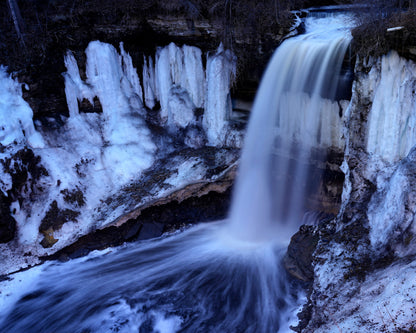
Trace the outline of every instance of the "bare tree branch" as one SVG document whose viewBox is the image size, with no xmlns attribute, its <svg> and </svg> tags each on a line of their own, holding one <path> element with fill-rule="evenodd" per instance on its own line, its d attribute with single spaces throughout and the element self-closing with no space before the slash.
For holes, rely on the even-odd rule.
<svg viewBox="0 0 416 333">
<path fill-rule="evenodd" d="M 8 3 L 10 12 L 15 28 L 19 41 L 25 49 L 24 34 L 23 36 L 24 28 L 24 23 L 20 13 L 20 11 L 17 3 L 16 0 L 8 0 Z"/>
</svg>

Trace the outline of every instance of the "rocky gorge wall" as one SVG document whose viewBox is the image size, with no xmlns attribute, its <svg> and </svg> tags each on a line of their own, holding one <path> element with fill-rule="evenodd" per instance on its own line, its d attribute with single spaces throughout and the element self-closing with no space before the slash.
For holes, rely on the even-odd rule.
<svg viewBox="0 0 416 333">
<path fill-rule="evenodd" d="M 333 221 L 326 220 L 317 227 L 301 232 L 295 240 L 302 237 L 310 243 L 317 244 L 312 257 L 314 277 L 308 304 L 301 315 L 302 323 L 298 329 L 303 332 L 322 332 L 337 331 L 360 332 L 364 330 L 382 332 L 411 329 L 415 325 L 414 314 L 416 300 L 414 290 L 415 234 L 416 230 L 415 219 L 416 206 L 415 177 L 415 108 L 416 66 L 414 62 L 400 57 L 394 50 L 387 55 L 373 59 L 357 59 L 352 99 L 347 111 L 344 131 L 346 140 L 345 158 L 342 167 L 345 177 L 341 211 Z"/>
</svg>

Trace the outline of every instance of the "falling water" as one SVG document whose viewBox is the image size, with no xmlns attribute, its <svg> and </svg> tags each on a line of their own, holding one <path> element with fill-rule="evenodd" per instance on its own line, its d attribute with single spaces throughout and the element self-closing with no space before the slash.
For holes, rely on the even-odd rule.
<svg viewBox="0 0 416 333">
<path fill-rule="evenodd" d="M 240 170 L 231 212 L 231 225 L 233 232 L 245 239 L 254 240 L 275 239 L 278 235 L 286 239 L 299 227 L 304 210 L 304 202 L 306 194 L 314 179 L 308 176 L 310 172 L 308 162 L 313 149 L 334 146 L 342 147 L 340 128 L 339 105 L 333 101 L 339 84 L 338 80 L 344 56 L 350 41 L 350 33 L 348 27 L 348 17 L 343 15 L 312 17 L 306 20 L 306 34 L 287 40 L 278 48 L 269 64 L 256 96 L 245 141 Z"/>
<path fill-rule="evenodd" d="M 125 246 L 64 263 L 54 262 L 44 264 L 35 284 L 15 303 L 0 312 L 0 332 L 18 332 L 209 332 L 287 332 L 294 312 L 298 305 L 297 293 L 280 264 L 284 248 L 278 233 L 291 233 L 298 223 L 297 214 L 302 209 L 304 192 L 300 190 L 309 175 L 302 163 L 310 156 L 310 146 L 326 147 L 333 143 L 331 135 L 323 126 L 332 118 L 329 98 L 337 87 L 336 78 L 350 38 L 343 17 L 323 19 L 309 18 L 306 22 L 307 34 L 286 41 L 279 47 L 268 68 L 258 93 L 249 127 L 230 221 L 198 225 L 183 232 L 157 239 Z M 293 181 L 281 182 L 281 176 L 290 172 L 294 176 Z"/>
</svg>

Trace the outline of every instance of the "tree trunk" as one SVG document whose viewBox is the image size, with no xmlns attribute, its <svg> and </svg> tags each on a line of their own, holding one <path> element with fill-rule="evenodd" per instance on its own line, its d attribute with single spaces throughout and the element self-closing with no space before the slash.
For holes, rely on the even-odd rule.
<svg viewBox="0 0 416 333">
<path fill-rule="evenodd" d="M 8 0 L 9 10 L 10 8 L 10 14 L 12 18 L 18 38 L 23 47 L 25 47 L 24 37 L 23 32 L 24 34 L 24 23 L 20 13 L 20 11 L 17 3 L 16 0 Z"/>
</svg>

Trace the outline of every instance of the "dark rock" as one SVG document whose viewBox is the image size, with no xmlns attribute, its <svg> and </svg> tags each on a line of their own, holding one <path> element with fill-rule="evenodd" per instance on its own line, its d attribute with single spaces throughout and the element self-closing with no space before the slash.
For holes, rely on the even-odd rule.
<svg viewBox="0 0 416 333">
<path fill-rule="evenodd" d="M 229 189 L 223 193 L 213 192 L 199 196 L 193 196 L 180 202 L 176 201 L 170 201 L 164 204 L 165 197 L 160 204 L 156 202 L 149 207 L 142 210 L 140 215 L 133 219 L 130 219 L 118 226 L 111 226 L 91 233 L 78 239 L 76 242 L 60 250 L 47 259 L 60 259 L 74 258 L 86 255 L 93 250 L 106 248 L 110 246 L 115 246 L 120 245 L 127 241 L 132 241 L 141 240 L 158 237 L 164 232 L 171 231 L 182 228 L 190 223 L 211 221 L 225 218 L 228 211 L 231 195 L 231 190 Z"/>
<path fill-rule="evenodd" d="M 138 240 L 144 240 L 154 238 L 161 236 L 163 232 L 165 227 L 163 223 L 151 222 L 149 223 L 143 223 L 139 233 Z"/>
<path fill-rule="evenodd" d="M 76 205 L 77 207 L 81 207 L 85 205 L 85 200 L 83 192 L 78 188 L 72 190 L 71 191 L 67 189 L 61 191 L 61 193 L 65 196 L 63 197 L 66 202 Z"/>
<path fill-rule="evenodd" d="M 29 192 L 33 193 L 37 190 L 41 191 L 42 189 L 38 187 L 37 181 L 43 176 L 48 176 L 48 172 L 41 164 L 41 157 L 34 154 L 32 150 L 26 147 L 14 153 L 11 157 L 0 161 L 4 168 L 4 172 L 9 173 L 12 179 L 13 188 L 7 192 L 14 199 L 18 199 L 22 191 L 26 193 Z"/>
<path fill-rule="evenodd" d="M 292 237 L 283 261 L 285 268 L 290 275 L 304 282 L 311 282 L 314 278 L 314 272 L 312 264 L 313 260 L 313 255 L 319 239 L 319 235 L 315 232 L 316 228 L 312 226 L 301 226 L 300 230 Z"/>
<path fill-rule="evenodd" d="M 71 221 L 76 222 L 76 218 L 79 216 L 80 212 L 67 209 L 60 209 L 55 199 L 50 206 L 50 207 L 44 218 L 43 218 L 39 227 L 39 231 L 44 232 L 50 229 L 57 230 L 61 228 L 64 223 Z"/>
<path fill-rule="evenodd" d="M 5 243 L 10 241 L 14 238 L 16 231 L 16 222 L 12 216 L 11 217 L 10 206 L 11 200 L 0 192 L 0 243 Z"/>
</svg>

